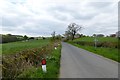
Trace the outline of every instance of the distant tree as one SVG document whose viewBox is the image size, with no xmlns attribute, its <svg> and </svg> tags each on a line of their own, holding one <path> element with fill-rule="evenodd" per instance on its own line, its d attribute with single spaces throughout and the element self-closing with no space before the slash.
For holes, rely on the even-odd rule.
<svg viewBox="0 0 120 80">
<path fill-rule="evenodd" d="M 75 36 L 75 38 L 79 38 L 83 36 L 83 34 L 81 34 L 77 33 Z"/>
<path fill-rule="evenodd" d="M 16 36 L 9 34 L 5 35 L 2 35 L 2 43 L 14 42 L 19 40 Z"/>
<path fill-rule="evenodd" d="M 96 37 L 96 34 L 93 34 L 93 37 Z"/>
<path fill-rule="evenodd" d="M 63 39 L 62 38 L 62 37 L 59 33 L 57 36 L 56 34 L 56 39 L 59 40 Z"/>
<path fill-rule="evenodd" d="M 71 38 L 71 33 L 69 31 L 65 31 L 64 37 L 65 35 L 66 40 L 70 40 Z"/>
<path fill-rule="evenodd" d="M 12 36 L 12 34 L 6 34 L 6 36 Z"/>
<path fill-rule="evenodd" d="M 67 34 L 71 35 L 72 40 L 74 40 L 76 33 L 82 29 L 83 28 L 79 25 L 75 23 L 72 23 L 68 25 L 68 27 Z"/>
<path fill-rule="evenodd" d="M 47 38 L 43 37 L 42 36 L 43 40 Z"/>
<path fill-rule="evenodd" d="M 54 31 L 53 30 L 52 34 L 51 34 L 53 39 L 55 39 L 56 32 Z"/>
<path fill-rule="evenodd" d="M 34 37 L 30 37 L 29 39 L 36 39 Z"/>
<path fill-rule="evenodd" d="M 109 37 L 107 34 L 106 37 Z"/>
<path fill-rule="evenodd" d="M 29 39 L 28 38 L 25 34 L 23 38 L 25 39 L 23 40 L 25 40 Z"/>
</svg>

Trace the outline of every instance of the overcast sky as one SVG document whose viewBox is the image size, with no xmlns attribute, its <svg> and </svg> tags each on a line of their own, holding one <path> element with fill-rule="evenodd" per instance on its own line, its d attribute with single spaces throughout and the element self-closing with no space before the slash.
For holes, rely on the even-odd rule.
<svg viewBox="0 0 120 80">
<path fill-rule="evenodd" d="M 53 31 L 56 31 L 57 34 L 64 34 L 64 33 L 67 28 L 68 24 L 73 23 L 73 22 L 83 26 L 83 29 L 79 32 L 86 35 L 98 34 L 101 33 L 107 35 L 114 33 L 118 31 L 118 0 L 75 0 L 0 0 L 0 24 L 0 33 L 5 34 L 9 34 L 7 33 L 19 35 L 38 36 L 50 36 Z"/>
</svg>

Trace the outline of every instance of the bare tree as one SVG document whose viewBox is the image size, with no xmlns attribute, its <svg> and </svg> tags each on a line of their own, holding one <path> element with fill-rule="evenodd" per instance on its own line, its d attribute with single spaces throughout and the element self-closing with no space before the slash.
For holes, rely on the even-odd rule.
<svg viewBox="0 0 120 80">
<path fill-rule="evenodd" d="M 71 39 L 71 33 L 69 31 L 65 31 L 65 34 L 64 35 L 66 39 L 67 40 Z"/>
<path fill-rule="evenodd" d="M 56 32 L 54 31 L 53 30 L 52 34 L 51 34 L 53 39 L 55 39 L 55 36 Z"/>
<path fill-rule="evenodd" d="M 68 25 L 68 29 L 67 32 L 70 36 L 71 34 L 72 40 L 74 40 L 74 38 L 77 32 L 81 30 L 82 27 L 79 25 L 75 23 L 72 23 Z"/>
</svg>

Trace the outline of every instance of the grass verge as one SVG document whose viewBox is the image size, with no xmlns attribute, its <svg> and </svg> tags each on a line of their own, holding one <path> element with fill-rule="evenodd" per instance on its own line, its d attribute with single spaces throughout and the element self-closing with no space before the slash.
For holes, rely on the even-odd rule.
<svg viewBox="0 0 120 80">
<path fill-rule="evenodd" d="M 47 73 L 44 73 L 42 70 L 41 66 L 37 67 L 37 68 L 33 66 L 32 68 L 28 69 L 18 76 L 18 78 L 58 78 L 59 74 L 60 63 L 61 51 L 61 45 L 59 45 L 57 49 L 52 51 L 53 52 L 46 56 L 48 57 L 46 57 L 47 65 L 46 63 L 47 69 Z"/>
<path fill-rule="evenodd" d="M 67 43 L 69 43 L 80 48 L 82 48 L 89 51 L 94 53 L 105 57 L 111 59 L 115 61 L 120 62 L 119 57 L 120 59 L 120 56 L 118 56 L 118 49 L 116 48 L 111 48 L 97 47 L 96 50 L 94 46 L 82 46 L 74 43 L 70 41 Z"/>
</svg>

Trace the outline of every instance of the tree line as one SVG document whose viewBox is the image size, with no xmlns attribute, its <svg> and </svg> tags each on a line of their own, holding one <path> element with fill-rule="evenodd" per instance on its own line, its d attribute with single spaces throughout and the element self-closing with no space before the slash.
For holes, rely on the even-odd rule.
<svg viewBox="0 0 120 80">
<path fill-rule="evenodd" d="M 0 34 L 0 43 L 6 43 L 19 41 L 25 40 L 34 39 L 34 37 L 27 37 L 26 35 L 22 36 L 23 35 L 18 35 L 6 34 L 7 35 Z"/>
</svg>

